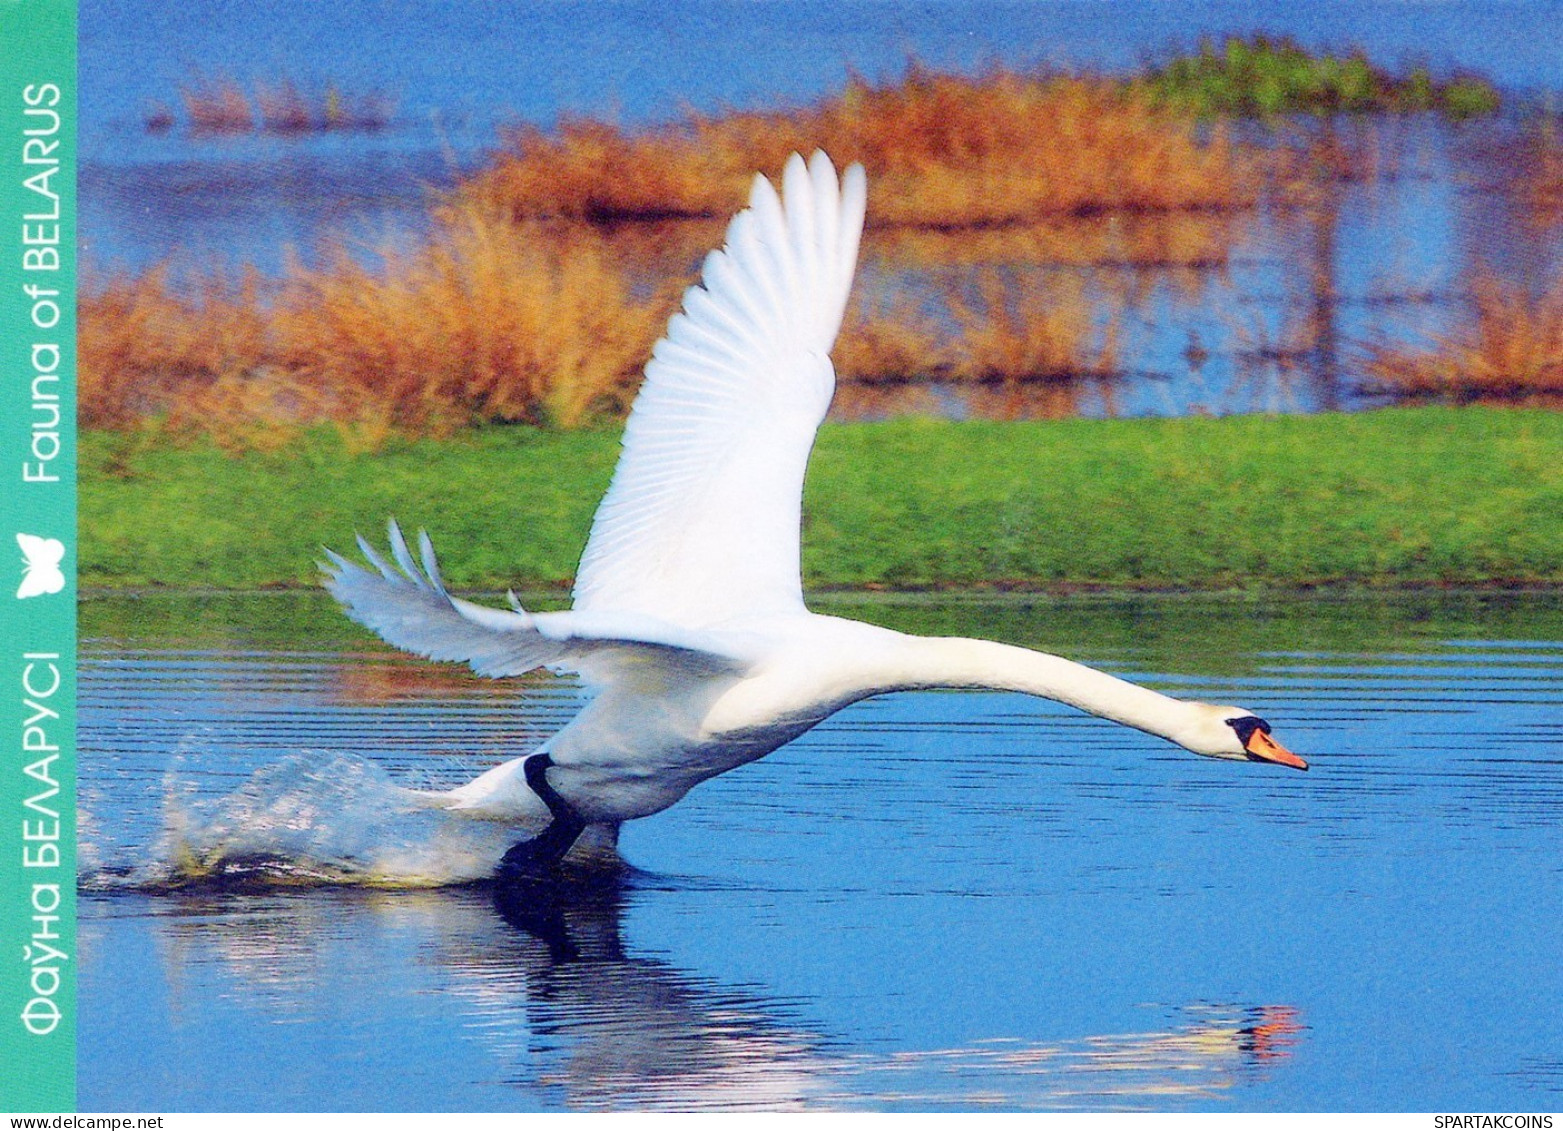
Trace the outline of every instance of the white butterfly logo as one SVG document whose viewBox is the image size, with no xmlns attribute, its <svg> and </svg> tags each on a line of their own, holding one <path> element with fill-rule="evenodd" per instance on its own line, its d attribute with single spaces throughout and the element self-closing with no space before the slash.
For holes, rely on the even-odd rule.
<svg viewBox="0 0 1563 1131">
<path fill-rule="evenodd" d="M 59 567 L 65 552 L 65 547 L 61 541 L 18 532 L 16 538 L 24 556 L 25 573 L 17 592 L 17 598 L 27 598 L 60 592 L 65 586 L 65 577 Z"/>
</svg>

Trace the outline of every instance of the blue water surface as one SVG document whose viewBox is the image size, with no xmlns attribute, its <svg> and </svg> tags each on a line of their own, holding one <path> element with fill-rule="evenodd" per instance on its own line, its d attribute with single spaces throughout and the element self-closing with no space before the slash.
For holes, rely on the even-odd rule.
<svg viewBox="0 0 1563 1131">
<path fill-rule="evenodd" d="M 485 887 L 376 890 L 311 883 L 305 856 L 277 874 L 294 886 L 167 889 L 130 880 L 166 851 L 168 824 L 190 823 L 193 802 L 285 779 L 287 804 L 269 812 L 323 844 L 396 833 L 339 786 L 346 767 L 373 767 L 371 778 L 426 786 L 458 781 L 533 744 L 571 712 L 569 686 L 494 684 L 372 650 L 259 639 L 240 625 L 225 645 L 95 634 L 88 609 L 82 702 L 81 1103 L 86 1110 L 805 1110 L 1551 1110 L 1563 1096 L 1563 974 L 1555 953 L 1563 896 L 1557 827 L 1563 798 L 1563 641 L 1515 629 L 1538 598 L 1512 598 L 1501 639 L 1440 619 L 1439 604 L 1338 606 L 1327 642 L 1305 603 L 1274 634 L 1304 650 L 1258 649 L 1251 641 L 1168 664 L 1155 601 L 1005 610 L 1006 636 L 1046 647 L 1063 614 L 1145 638 L 1129 646 L 1088 635 L 1070 649 L 1077 657 L 1178 694 L 1260 709 L 1311 771 L 1197 759 L 1160 741 L 1040 700 L 1000 693 L 907 693 L 860 703 L 765 760 L 708 783 L 670 811 L 625 827 L 622 851 L 634 869 L 620 891 L 579 890 L 550 907 L 504 905 Z M 1216 627 L 1253 609 L 1214 601 L 1192 621 Z M 973 602 L 935 626 L 947 632 L 984 614 Z M 251 623 L 294 598 L 253 598 Z"/>
</svg>

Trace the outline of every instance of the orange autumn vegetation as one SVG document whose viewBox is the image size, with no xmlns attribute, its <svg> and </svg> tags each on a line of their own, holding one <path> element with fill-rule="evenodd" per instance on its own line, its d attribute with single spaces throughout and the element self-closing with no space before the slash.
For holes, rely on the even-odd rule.
<svg viewBox="0 0 1563 1131">
<path fill-rule="evenodd" d="M 515 131 L 505 152 L 454 190 L 452 200 L 517 218 L 556 216 L 602 223 L 620 220 L 729 215 L 742 206 L 754 171 L 780 168 L 790 153 L 824 149 L 840 164 L 861 161 L 869 172 L 872 225 L 956 228 L 1017 224 L 1052 216 L 1128 212 L 1220 211 L 1251 207 L 1258 198 L 1262 171 L 1259 155 L 1232 142 L 1224 124 L 1205 124 L 1154 106 L 1143 95 L 1105 78 L 1030 75 L 998 67 L 977 78 L 939 73 L 914 65 L 899 83 L 878 85 L 854 78 L 840 95 L 794 111 L 693 115 L 673 124 L 631 132 L 595 119 L 567 120 L 551 133 L 529 127 Z"/>
<path fill-rule="evenodd" d="M 1521 287 L 1484 276 L 1472 283 L 1472 314 L 1465 325 L 1452 334 L 1435 336 L 1427 347 L 1380 344 L 1369 347 L 1362 366 L 1372 390 L 1391 393 L 1399 399 L 1455 403 L 1526 404 L 1563 407 L 1563 280 L 1555 281 L 1544 294 L 1531 294 Z"/>
<path fill-rule="evenodd" d="M 248 422 L 283 425 L 331 420 L 382 435 L 388 430 L 438 434 L 471 423 L 524 421 L 572 426 L 592 416 L 622 414 L 636 390 L 643 363 L 671 311 L 673 294 L 667 287 L 632 290 L 632 281 L 600 246 L 475 216 L 449 219 L 413 249 L 386 249 L 367 267 L 339 251 L 321 268 L 292 267 L 279 279 L 264 282 L 249 272 L 233 283 L 214 275 L 178 279 L 162 268 L 138 277 L 114 275 L 84 287 L 80 315 L 80 420 L 85 427 L 125 428 L 152 421 L 174 428 L 221 432 Z"/>
<path fill-rule="evenodd" d="M 298 424 L 336 422 L 359 442 L 373 443 L 391 433 L 442 434 L 476 423 L 521 422 L 569 427 L 626 413 L 651 350 L 691 275 L 655 271 L 625 255 L 625 247 L 581 227 L 514 223 L 469 212 L 449 215 L 426 240 L 410 248 L 385 248 L 367 265 L 339 250 L 318 267 L 293 266 L 279 279 L 175 276 L 164 267 L 139 277 L 113 276 L 86 287 L 81 304 L 80 418 L 85 427 L 127 429 L 147 426 L 205 432 L 237 446 L 255 446 Z M 926 290 L 927 312 L 902 299 L 881 310 L 855 303 L 835 352 L 842 382 L 904 383 L 932 378 L 969 384 L 1067 384 L 1112 376 L 1117 366 L 1113 321 L 1099 314 L 1104 303 L 1070 275 L 1049 281 L 991 268 Z"/>
<path fill-rule="evenodd" d="M 1531 213 L 1533 223 L 1540 227 L 1563 225 L 1563 129 L 1555 116 L 1545 120 L 1531 132 L 1521 166 L 1525 171 L 1521 184 L 1521 196 Z"/>
<path fill-rule="evenodd" d="M 236 281 L 210 275 L 174 281 L 165 266 L 138 276 L 119 274 L 87 284 L 79 300 L 79 420 L 84 427 L 125 428 L 152 414 L 199 415 L 207 397 L 220 386 L 248 380 L 267 358 L 269 329 L 262 293 L 268 287 L 255 272 L 243 272 Z"/>
<path fill-rule="evenodd" d="M 671 312 L 674 294 L 665 286 L 641 296 L 601 243 L 559 238 L 542 227 L 519 226 L 469 213 L 448 217 L 435 236 L 411 252 L 385 251 L 374 268 L 360 266 L 343 253 L 322 270 L 294 270 L 283 283 L 274 324 L 285 366 L 321 388 L 329 388 L 343 409 L 372 414 L 400 428 L 437 432 L 477 421 L 521 421 L 573 426 L 594 415 L 622 415 L 636 391 L 643 364 Z"/>
<path fill-rule="evenodd" d="M 279 81 L 243 84 L 231 75 L 194 75 L 180 87 L 179 98 L 190 133 L 208 136 L 259 133 L 294 136 L 310 133 L 381 130 L 391 123 L 394 101 L 379 91 L 351 96 L 333 83 L 317 88 L 302 86 L 287 77 Z M 150 132 L 159 133 L 175 128 L 180 116 L 165 102 L 152 102 L 146 109 L 143 126 Z"/>
<path fill-rule="evenodd" d="M 518 421 L 569 426 L 626 412 L 652 345 L 725 220 L 742 206 L 756 169 L 775 173 L 791 152 L 824 148 L 840 163 L 863 161 L 871 183 L 869 256 L 908 269 L 959 265 L 967 282 L 938 282 L 920 296 L 925 309 L 883 294 L 851 315 L 836 354 L 843 381 L 1066 384 L 1111 373 L 1118 365 L 1111 318 L 1094 309 L 1100 298 L 1050 283 L 1021 293 L 1001 270 L 1039 263 L 1177 265 L 1196 271 L 1225 262 L 1243 211 L 1256 203 L 1266 157 L 1231 140 L 1221 124 L 1196 125 L 1112 80 L 992 71 L 978 77 L 945 76 L 914 65 L 897 84 L 851 81 L 839 95 L 791 112 L 690 116 L 678 124 L 631 133 L 594 121 L 568 121 L 554 132 L 520 131 L 509 150 L 440 199 L 423 240 L 366 258 L 337 249 L 267 280 L 253 272 L 176 275 L 167 268 L 88 283 L 81 304 L 81 419 L 87 427 L 196 429 L 241 444 L 300 423 L 332 421 L 371 443 L 393 431 L 439 434 L 473 423 Z M 232 80 L 212 80 L 185 91 L 191 127 L 216 131 L 301 126 L 313 101 L 290 86 L 248 92 Z M 626 221 L 671 218 L 691 222 L 650 225 Z"/>
<path fill-rule="evenodd" d="M 884 310 L 869 313 L 861 302 L 853 305 L 832 356 L 842 385 L 833 411 L 848 418 L 904 413 L 940 413 L 938 398 L 927 394 L 931 381 L 943 384 L 945 396 L 956 394 L 967 409 L 989 419 L 1052 418 L 1074 415 L 1087 386 L 1110 402 L 1112 384 L 1122 373 L 1118 347 L 1119 325 L 1112 296 L 1092 294 L 1077 275 L 1063 275 L 1043 282 L 1030 273 L 981 268 L 959 283 L 947 279 L 928 294 L 937 316 L 903 298 Z"/>
</svg>

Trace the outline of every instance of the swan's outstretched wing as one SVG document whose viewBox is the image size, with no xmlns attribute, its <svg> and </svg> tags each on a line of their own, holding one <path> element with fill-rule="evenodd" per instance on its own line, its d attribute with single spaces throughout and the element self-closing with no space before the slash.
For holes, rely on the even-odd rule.
<svg viewBox="0 0 1563 1131">
<path fill-rule="evenodd" d="M 840 183 L 828 158 L 817 152 L 807 165 L 795 155 L 785 167 L 781 199 L 767 179 L 756 177 L 749 207 L 731 222 L 724 248 L 706 258 L 702 286 L 692 287 L 656 349 L 625 431 L 620 463 L 596 516 L 573 593 L 576 610 L 623 610 L 694 628 L 735 617 L 802 610 L 799 546 L 802 488 L 807 457 L 834 390 L 834 372 L 828 356 L 843 317 L 864 217 L 865 183 L 861 167 L 849 167 Z"/>
<path fill-rule="evenodd" d="M 662 669 L 672 673 L 707 674 L 744 670 L 743 658 L 709 649 L 708 641 L 646 617 L 568 613 L 528 614 L 512 596 L 512 610 L 493 609 L 456 598 L 446 592 L 429 537 L 420 531 L 421 567 L 414 559 L 398 526 L 392 521 L 388 532 L 396 567 L 384 561 L 362 537 L 358 546 L 374 569 L 367 569 L 328 550 L 332 565 L 323 567 L 326 588 L 341 602 L 350 616 L 395 646 L 434 660 L 467 662 L 479 675 L 494 677 L 518 675 L 539 667 L 578 672 L 593 682 L 606 682 L 629 666 L 651 659 Z"/>
</svg>

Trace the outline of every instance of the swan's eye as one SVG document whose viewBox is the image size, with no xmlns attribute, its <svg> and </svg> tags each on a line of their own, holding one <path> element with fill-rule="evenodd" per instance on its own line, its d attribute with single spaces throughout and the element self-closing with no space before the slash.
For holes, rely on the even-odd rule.
<svg viewBox="0 0 1563 1131">
<path fill-rule="evenodd" d="M 1227 724 L 1233 728 L 1246 750 L 1252 734 L 1257 731 L 1267 735 L 1271 733 L 1272 728 L 1266 721 L 1256 716 L 1251 715 L 1225 720 Z"/>
</svg>

